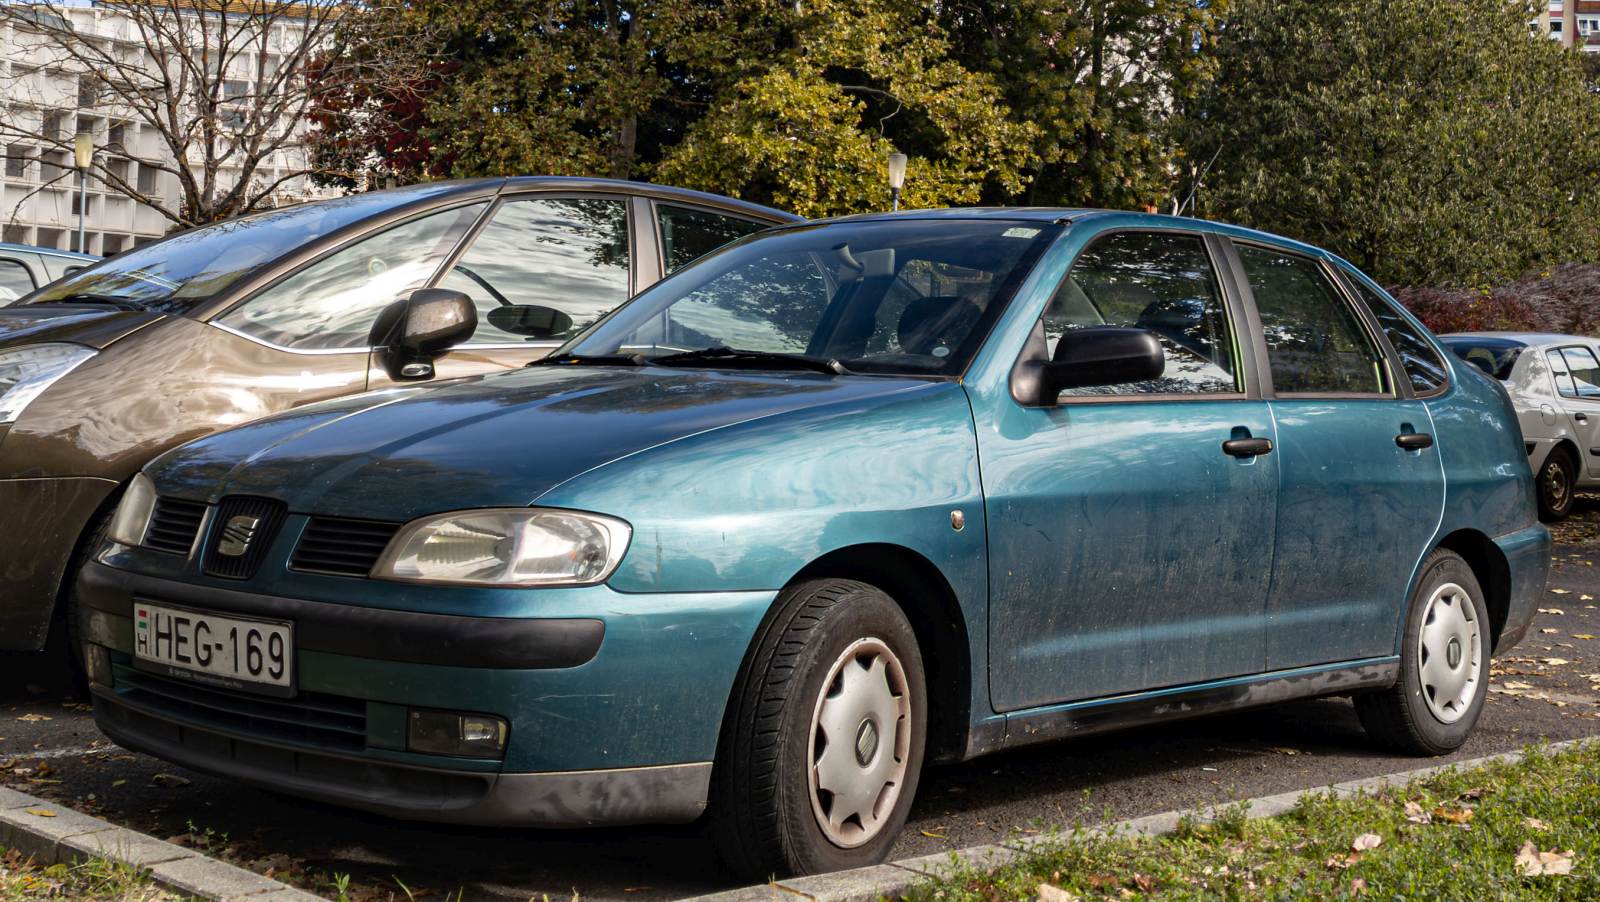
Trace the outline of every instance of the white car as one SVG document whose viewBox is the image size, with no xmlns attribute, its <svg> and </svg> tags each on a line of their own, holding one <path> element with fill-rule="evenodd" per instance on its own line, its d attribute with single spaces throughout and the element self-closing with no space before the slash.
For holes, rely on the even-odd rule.
<svg viewBox="0 0 1600 902">
<path fill-rule="evenodd" d="M 1600 339 L 1557 334 L 1498 332 L 1444 334 L 1441 339 L 1455 354 L 1502 381 L 1513 400 L 1536 481 L 1541 517 L 1556 521 L 1569 514 L 1576 489 L 1600 487 Z"/>
</svg>

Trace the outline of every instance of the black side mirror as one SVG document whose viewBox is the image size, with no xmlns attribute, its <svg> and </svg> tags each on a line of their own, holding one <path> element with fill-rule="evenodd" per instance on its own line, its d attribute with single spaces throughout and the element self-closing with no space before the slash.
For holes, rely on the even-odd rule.
<svg viewBox="0 0 1600 902">
<path fill-rule="evenodd" d="M 370 343 L 383 349 L 385 363 L 391 378 L 398 380 L 426 379 L 433 375 L 432 361 L 441 352 L 470 338 L 476 330 L 478 320 L 476 306 L 467 295 L 454 289 L 417 289 L 407 297 L 392 304 L 381 313 L 371 332 Z"/>
<path fill-rule="evenodd" d="M 491 308 L 486 317 L 491 325 L 502 331 L 535 339 L 549 339 L 566 333 L 572 329 L 573 321 L 569 315 L 557 309 L 540 305 L 510 305 Z"/>
<path fill-rule="evenodd" d="M 1013 394 L 1020 402 L 1034 406 L 1054 406 L 1061 390 L 1080 387 L 1114 385 L 1159 379 L 1165 369 L 1165 352 L 1154 334 L 1144 329 L 1106 326 L 1069 330 L 1059 340 L 1052 359 L 1043 361 L 1042 347 L 1031 348 L 1037 353 L 1033 360 L 1023 362 L 1013 376 Z M 1042 330 L 1029 345 L 1043 345 Z"/>
</svg>

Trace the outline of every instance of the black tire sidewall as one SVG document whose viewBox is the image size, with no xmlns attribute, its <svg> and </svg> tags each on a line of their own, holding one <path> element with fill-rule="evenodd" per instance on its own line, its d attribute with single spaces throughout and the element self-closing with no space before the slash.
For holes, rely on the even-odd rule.
<svg viewBox="0 0 1600 902">
<path fill-rule="evenodd" d="M 1570 512 L 1576 489 L 1576 465 L 1571 456 L 1565 449 L 1559 448 L 1551 452 L 1538 474 L 1536 490 L 1541 514 L 1547 520 L 1559 520 L 1565 518 Z M 1561 468 L 1566 476 L 1567 490 L 1564 502 L 1558 507 L 1547 497 L 1545 473 L 1552 466 Z"/>
<path fill-rule="evenodd" d="M 1402 644 L 1401 681 L 1407 711 L 1418 740 L 1434 754 L 1444 754 L 1459 748 L 1469 737 L 1482 713 L 1489 684 L 1493 636 L 1482 589 L 1470 566 L 1457 554 L 1440 551 L 1429 559 L 1411 601 Z M 1420 629 L 1426 613 L 1426 603 L 1436 589 L 1446 583 L 1455 583 L 1467 591 L 1480 632 L 1481 642 L 1480 670 L 1477 690 L 1467 713 L 1452 725 L 1439 720 L 1430 709 L 1423 694 L 1418 651 L 1420 646 Z"/>
<path fill-rule="evenodd" d="M 914 631 L 898 606 L 885 593 L 864 584 L 855 584 L 848 596 L 826 611 L 819 624 L 810 630 L 802 650 L 795 659 L 791 678 L 799 681 L 791 690 L 780 718 L 781 739 L 777 767 L 779 817 L 787 856 L 797 873 L 822 873 L 874 864 L 884 860 L 903 829 L 918 784 L 924 755 L 928 718 L 925 676 Z M 811 720 L 831 667 L 850 645 L 865 637 L 883 641 L 899 660 L 905 674 L 911 705 L 912 729 L 906 779 L 889 820 L 877 836 L 861 846 L 845 849 L 834 845 L 823 832 L 813 812 L 808 774 L 811 766 Z"/>
</svg>

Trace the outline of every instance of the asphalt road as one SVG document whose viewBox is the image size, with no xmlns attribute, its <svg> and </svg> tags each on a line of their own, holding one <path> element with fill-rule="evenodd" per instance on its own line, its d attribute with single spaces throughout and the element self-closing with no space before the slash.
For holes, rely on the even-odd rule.
<svg viewBox="0 0 1600 902">
<path fill-rule="evenodd" d="M 99 736 L 83 704 L 61 698 L 59 675 L 42 659 L 25 657 L 0 660 L 0 782 L 165 838 L 176 838 L 258 871 L 289 874 L 296 883 L 326 892 L 332 874 L 351 874 L 354 898 L 407 898 L 401 884 L 423 899 L 463 892 L 465 900 L 552 898 L 656 899 L 728 888 L 737 882 L 720 870 L 704 834 L 697 828 L 548 832 L 444 828 L 398 822 L 249 789 L 116 749 Z M 1319 700 L 1028 749 L 928 771 L 896 858 L 996 841 L 1010 834 L 1212 804 L 1420 767 L 1431 762 L 1382 754 L 1370 747 L 1347 700 Z M 1528 640 L 1496 664 L 1489 702 L 1474 737 L 1454 758 L 1477 757 L 1537 741 L 1600 735 L 1600 562 L 1600 498 L 1590 498 L 1576 519 L 1560 527 L 1550 594 Z"/>
</svg>

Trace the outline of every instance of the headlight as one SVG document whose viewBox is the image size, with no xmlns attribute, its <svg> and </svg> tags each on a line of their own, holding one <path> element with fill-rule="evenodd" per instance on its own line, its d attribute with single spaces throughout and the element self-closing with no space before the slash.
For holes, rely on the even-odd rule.
<svg viewBox="0 0 1600 902">
<path fill-rule="evenodd" d="M 124 494 L 108 527 L 106 536 L 110 541 L 135 548 L 143 543 L 156 501 L 156 493 L 152 481 L 142 473 L 134 476 Z"/>
<path fill-rule="evenodd" d="M 0 424 L 14 422 L 28 404 L 49 386 L 96 353 L 93 349 L 78 345 L 65 343 L 51 343 L 24 346 L 0 351 Z"/>
<path fill-rule="evenodd" d="M 407 524 L 393 539 L 371 574 L 375 578 L 415 582 L 522 587 L 602 583 L 615 570 L 627 547 L 632 531 L 627 523 L 608 517 L 572 511 L 518 508 L 463 511 L 432 516 Z"/>
</svg>

